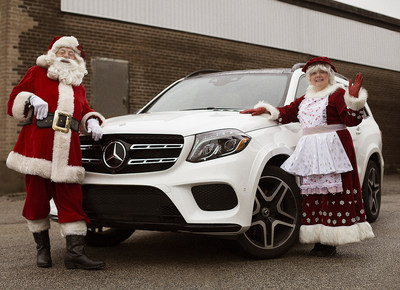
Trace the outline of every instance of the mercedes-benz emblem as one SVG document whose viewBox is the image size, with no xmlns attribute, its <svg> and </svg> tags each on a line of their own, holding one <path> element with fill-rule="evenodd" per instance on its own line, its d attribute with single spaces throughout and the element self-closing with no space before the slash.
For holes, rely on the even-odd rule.
<svg viewBox="0 0 400 290">
<path fill-rule="evenodd" d="M 113 141 L 108 144 L 105 148 L 103 152 L 103 161 L 106 166 L 111 169 L 116 169 L 122 165 L 123 164 L 126 157 L 126 151 L 125 147 L 123 143 L 119 141 Z"/>
</svg>

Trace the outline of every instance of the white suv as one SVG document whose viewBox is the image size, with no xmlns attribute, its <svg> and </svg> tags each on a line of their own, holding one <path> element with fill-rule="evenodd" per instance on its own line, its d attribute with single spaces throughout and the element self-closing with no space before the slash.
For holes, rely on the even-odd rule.
<svg viewBox="0 0 400 290">
<path fill-rule="evenodd" d="M 298 233 L 301 221 L 301 199 L 296 179 L 279 168 L 293 151 L 302 133 L 299 123 L 280 125 L 263 117 L 239 114 L 240 110 L 251 108 L 261 99 L 275 106 L 284 106 L 304 94 L 307 82 L 299 64 L 290 69 L 273 69 L 219 72 L 197 72 L 177 81 L 165 89 L 136 114 L 106 119 L 103 138 L 96 143 L 88 136 L 81 136 L 81 146 L 86 176 L 83 186 L 83 206 L 92 223 L 87 236 L 87 244 L 103 246 L 118 244 L 129 237 L 136 229 L 192 232 L 217 235 L 236 239 L 240 248 L 253 257 L 262 258 L 273 258 L 284 254 L 298 239 Z M 370 222 L 374 221 L 379 215 L 383 167 L 381 133 L 367 105 L 365 118 L 359 126 L 350 129 L 354 141 L 367 216 Z M 338 74 L 336 80 L 346 85 L 348 81 Z"/>
</svg>

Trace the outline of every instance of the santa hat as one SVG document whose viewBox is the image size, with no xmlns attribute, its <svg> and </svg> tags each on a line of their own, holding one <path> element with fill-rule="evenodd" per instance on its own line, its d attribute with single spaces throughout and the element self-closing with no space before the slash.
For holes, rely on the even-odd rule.
<svg viewBox="0 0 400 290">
<path fill-rule="evenodd" d="M 337 72 L 337 69 L 335 67 L 327 57 L 313 57 L 315 58 L 311 58 L 302 69 L 303 72 L 306 72 L 309 66 L 314 64 L 321 63 L 325 63 L 329 65 L 330 65 L 334 72 Z"/>
<path fill-rule="evenodd" d="M 85 54 L 82 48 L 77 39 L 73 36 L 57 36 L 52 39 L 52 40 L 49 45 L 47 53 L 38 57 L 36 62 L 38 66 L 46 68 L 50 66 L 51 64 L 51 59 L 52 58 L 48 57 L 49 52 L 56 54 L 59 49 L 63 47 L 65 47 L 73 49 L 76 54 L 77 58 L 79 62 L 83 62 L 84 60 Z"/>
</svg>

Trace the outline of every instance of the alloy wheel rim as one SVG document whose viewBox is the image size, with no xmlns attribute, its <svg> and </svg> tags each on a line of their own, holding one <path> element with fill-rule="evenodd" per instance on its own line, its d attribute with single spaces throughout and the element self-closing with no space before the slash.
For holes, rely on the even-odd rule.
<svg viewBox="0 0 400 290">
<path fill-rule="evenodd" d="M 254 246 L 263 249 L 274 249 L 284 244 L 294 233 L 296 226 L 297 215 L 299 212 L 294 195 L 295 194 L 290 188 L 282 179 L 272 176 L 265 176 L 260 178 L 255 198 L 252 216 L 252 222 L 250 228 L 244 235 Z"/>
<path fill-rule="evenodd" d="M 368 175 L 368 197 L 369 201 L 368 203 L 370 212 L 374 215 L 376 215 L 379 210 L 379 202 L 378 202 L 380 190 L 379 174 L 375 168 L 371 168 Z"/>
</svg>

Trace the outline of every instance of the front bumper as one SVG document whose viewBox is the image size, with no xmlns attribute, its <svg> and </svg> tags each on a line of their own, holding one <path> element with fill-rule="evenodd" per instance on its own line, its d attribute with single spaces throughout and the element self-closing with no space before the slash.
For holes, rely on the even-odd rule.
<svg viewBox="0 0 400 290">
<path fill-rule="evenodd" d="M 226 232 L 239 233 L 245 231 L 250 225 L 257 177 L 250 173 L 252 169 L 254 159 L 258 151 L 250 145 L 245 150 L 236 154 L 204 162 L 192 163 L 185 161 L 193 143 L 193 137 L 185 137 L 185 145 L 179 159 L 172 168 L 161 172 L 155 172 L 128 174 L 108 174 L 87 172 L 83 188 L 83 207 L 93 224 L 114 227 L 128 227 L 142 229 L 205 232 Z"/>
</svg>

